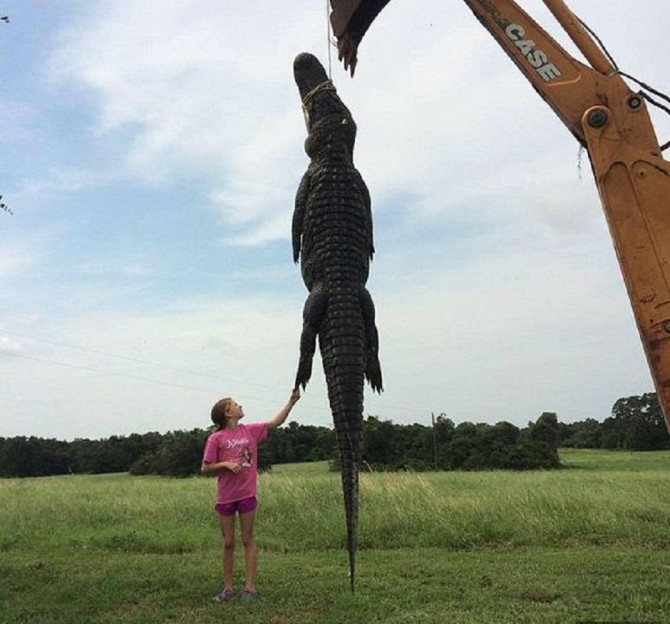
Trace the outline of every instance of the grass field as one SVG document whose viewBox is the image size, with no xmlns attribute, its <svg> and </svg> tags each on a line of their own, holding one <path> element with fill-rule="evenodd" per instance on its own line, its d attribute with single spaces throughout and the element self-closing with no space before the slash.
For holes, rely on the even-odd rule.
<svg viewBox="0 0 670 624">
<path fill-rule="evenodd" d="M 566 450 L 560 454 L 568 469 L 553 472 L 377 473 L 361 475 L 361 491 L 357 593 L 349 592 L 344 525 L 339 476 L 328 472 L 325 463 L 281 466 L 260 477 L 261 502 L 257 523 L 260 599 L 254 603 L 212 603 L 210 598 L 219 587 L 220 542 L 212 509 L 214 481 L 206 478 L 174 479 L 112 475 L 0 480 L 0 623 L 211 623 L 224 621 L 270 623 L 463 623 L 670 622 L 670 452 L 636 453 Z M 236 576 L 242 578 L 242 548 L 238 547 Z"/>
</svg>

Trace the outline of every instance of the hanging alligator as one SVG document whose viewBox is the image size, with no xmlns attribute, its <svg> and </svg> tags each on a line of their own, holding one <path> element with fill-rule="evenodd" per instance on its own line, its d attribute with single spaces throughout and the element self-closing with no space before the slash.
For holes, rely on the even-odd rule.
<svg viewBox="0 0 670 624">
<path fill-rule="evenodd" d="M 354 592 L 358 510 L 358 471 L 362 433 L 364 376 L 374 391 L 382 392 L 382 377 L 378 354 L 378 337 L 373 300 L 365 287 L 374 250 L 370 195 L 362 177 L 353 164 L 353 151 L 356 134 L 356 125 L 347 107 L 343 104 L 320 62 L 310 53 L 302 53 L 294 60 L 294 75 L 300 94 L 308 132 L 304 148 L 311 161 L 297 189 L 292 228 L 293 257 L 295 262 L 300 258 L 302 276 L 309 293 L 304 306 L 299 360 L 295 386 L 304 389 L 311 376 L 313 357 L 318 339 L 339 450 L 343 494 L 345 509 L 351 587 Z"/>
</svg>

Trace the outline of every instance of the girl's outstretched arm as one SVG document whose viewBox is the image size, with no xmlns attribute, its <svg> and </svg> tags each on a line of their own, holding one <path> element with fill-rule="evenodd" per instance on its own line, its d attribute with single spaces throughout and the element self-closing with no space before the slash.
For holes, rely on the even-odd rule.
<svg viewBox="0 0 670 624">
<path fill-rule="evenodd" d="M 294 389 L 286 405 L 278 412 L 276 416 L 267 422 L 268 429 L 273 429 L 279 427 L 284 423 L 293 407 L 300 398 L 301 397 L 299 389 Z"/>
</svg>

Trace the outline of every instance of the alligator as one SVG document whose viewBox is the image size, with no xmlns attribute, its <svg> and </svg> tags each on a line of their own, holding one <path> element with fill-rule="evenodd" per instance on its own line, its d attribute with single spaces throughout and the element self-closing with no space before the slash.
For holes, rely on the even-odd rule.
<svg viewBox="0 0 670 624">
<path fill-rule="evenodd" d="M 358 471 L 361 455 L 364 377 L 376 392 L 383 391 L 381 369 L 378 356 L 378 337 L 373 300 L 365 286 L 374 252 L 371 201 L 367 186 L 352 161 L 357 127 L 350 112 L 341 100 L 318 59 L 310 53 L 300 53 L 294 61 L 294 77 L 300 93 L 308 134 L 304 147 L 311 161 L 297 189 L 292 226 L 293 257 L 296 264 L 300 258 L 302 278 L 309 292 L 304 307 L 299 359 L 295 387 L 305 388 L 311 376 L 313 357 L 318 339 L 339 452 L 342 487 L 345 510 L 351 591 L 355 591 L 355 562 L 357 543 L 358 503 Z"/>
</svg>

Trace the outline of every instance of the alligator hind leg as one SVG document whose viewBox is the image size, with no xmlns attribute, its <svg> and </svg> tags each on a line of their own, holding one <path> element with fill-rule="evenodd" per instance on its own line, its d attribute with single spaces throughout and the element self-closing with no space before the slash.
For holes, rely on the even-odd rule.
<svg viewBox="0 0 670 624">
<path fill-rule="evenodd" d="M 381 367 L 378 357 L 379 344 L 378 333 L 375 323 L 375 310 L 373 300 L 368 290 L 364 287 L 360 287 L 360 297 L 361 307 L 365 328 L 366 345 L 365 356 L 365 376 L 374 391 L 379 392 L 383 391 Z"/>
<path fill-rule="evenodd" d="M 311 376 L 313 358 L 316 347 L 316 338 L 323 322 L 327 305 L 327 297 L 324 293 L 320 283 L 313 287 L 305 303 L 303 311 L 303 326 L 300 343 L 300 354 L 295 383 L 295 388 L 305 388 Z"/>
</svg>

